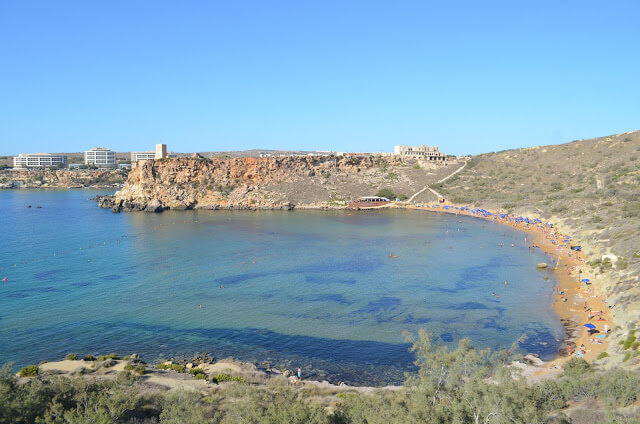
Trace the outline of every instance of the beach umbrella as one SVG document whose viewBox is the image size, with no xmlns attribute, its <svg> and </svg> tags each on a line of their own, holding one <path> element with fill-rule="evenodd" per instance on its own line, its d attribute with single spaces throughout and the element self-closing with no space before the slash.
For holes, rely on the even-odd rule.
<svg viewBox="0 0 640 424">
<path fill-rule="evenodd" d="M 596 327 L 595 325 L 591 323 L 586 323 L 588 324 L 584 324 L 584 327 L 591 329 L 595 329 Z"/>
<path fill-rule="evenodd" d="M 586 278 L 584 279 L 582 279 L 581 282 L 586 283 L 590 282 L 590 279 Z"/>
</svg>

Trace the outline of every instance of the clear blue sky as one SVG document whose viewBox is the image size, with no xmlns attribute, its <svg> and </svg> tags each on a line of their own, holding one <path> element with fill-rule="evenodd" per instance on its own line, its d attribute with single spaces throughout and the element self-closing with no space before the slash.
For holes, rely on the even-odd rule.
<svg viewBox="0 0 640 424">
<path fill-rule="evenodd" d="M 640 129 L 640 2 L 636 1 L 366 1 L 345 0 L 333 1 L 158 1 L 61 1 L 0 0 L 0 154 L 45 151 L 81 151 L 98 145 L 121 151 L 146 150 L 162 140 L 172 150 L 185 152 L 257 148 L 354 151 L 390 151 L 394 144 L 435 144 L 449 154 L 475 153 L 562 142 Z"/>
</svg>

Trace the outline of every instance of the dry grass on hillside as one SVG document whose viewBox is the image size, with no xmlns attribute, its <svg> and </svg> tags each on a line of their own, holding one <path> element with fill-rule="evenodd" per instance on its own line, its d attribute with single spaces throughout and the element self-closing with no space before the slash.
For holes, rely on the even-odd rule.
<svg viewBox="0 0 640 424">
<path fill-rule="evenodd" d="M 640 167 L 640 131 L 550 146 L 528 148 L 484 154 L 474 157 L 460 174 L 435 188 L 454 203 L 467 204 L 525 214 L 541 216 L 556 223 L 573 234 L 579 242 L 585 245 L 592 272 L 603 275 L 608 296 L 624 310 L 620 315 L 628 330 L 639 327 L 640 271 Z M 618 257 L 617 261 L 603 260 L 601 256 L 612 253 Z"/>
</svg>

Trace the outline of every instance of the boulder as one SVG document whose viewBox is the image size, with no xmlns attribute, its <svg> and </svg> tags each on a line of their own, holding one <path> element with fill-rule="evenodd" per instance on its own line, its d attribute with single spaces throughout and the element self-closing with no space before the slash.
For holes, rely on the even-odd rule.
<svg viewBox="0 0 640 424">
<path fill-rule="evenodd" d="M 547 263 L 543 262 L 536 265 L 538 266 L 535 266 L 539 269 L 546 269 L 548 267 Z"/>
<path fill-rule="evenodd" d="M 539 367 L 544 365 L 544 361 L 541 360 L 538 355 L 534 354 L 527 354 L 523 359 L 525 362 L 533 366 Z"/>
<path fill-rule="evenodd" d="M 147 205 L 144 210 L 145 212 L 152 213 L 157 213 L 162 212 L 163 208 L 163 207 L 161 203 L 158 199 L 152 199 Z"/>
</svg>

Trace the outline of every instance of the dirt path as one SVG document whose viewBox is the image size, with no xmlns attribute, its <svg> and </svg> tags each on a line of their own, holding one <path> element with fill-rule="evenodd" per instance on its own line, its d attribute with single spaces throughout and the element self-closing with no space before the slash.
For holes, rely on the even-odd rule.
<svg viewBox="0 0 640 424">
<path fill-rule="evenodd" d="M 428 189 L 438 197 L 442 197 L 441 195 L 434 190 L 430 188 L 429 189 L 429 185 L 426 185 L 426 186 L 411 196 L 407 201 L 407 202 L 411 202 L 415 199 L 414 198 L 421 194 L 426 190 Z M 463 170 L 466 167 L 467 161 L 465 161 L 462 166 L 447 176 L 433 184 L 439 184 L 443 182 L 444 182 Z"/>
</svg>

